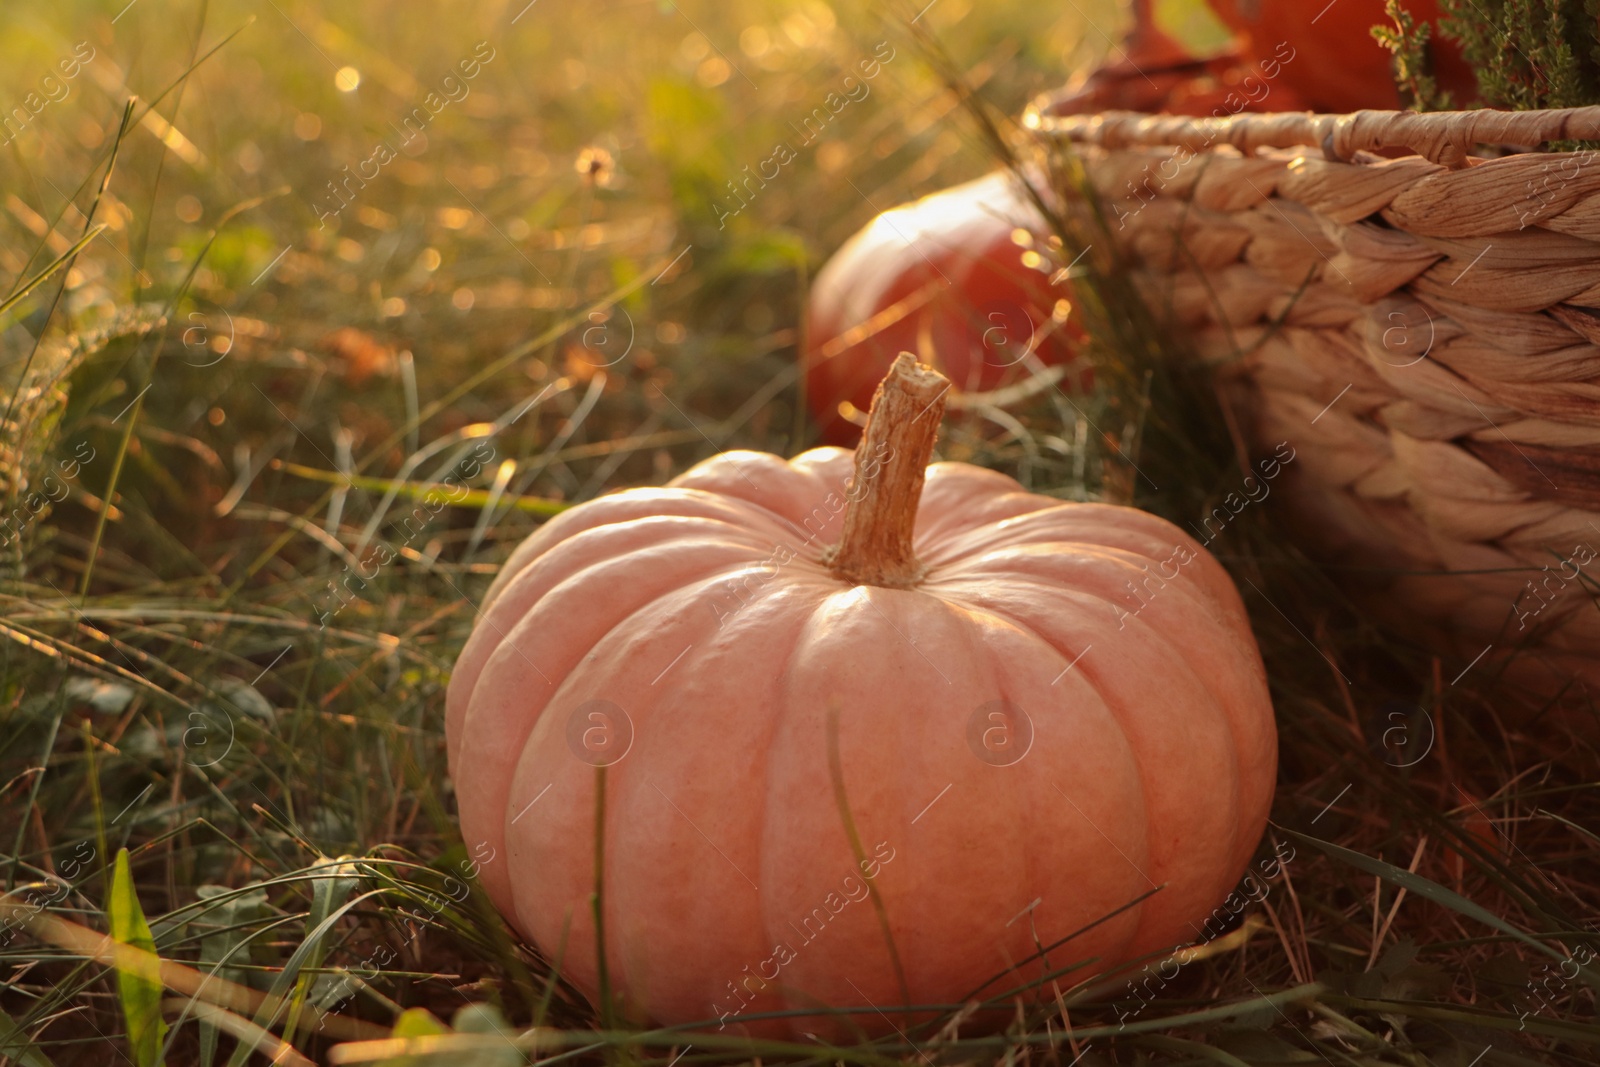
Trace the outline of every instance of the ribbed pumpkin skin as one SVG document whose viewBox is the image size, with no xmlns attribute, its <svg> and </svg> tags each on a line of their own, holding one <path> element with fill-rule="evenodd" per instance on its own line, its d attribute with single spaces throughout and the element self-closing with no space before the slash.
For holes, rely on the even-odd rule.
<svg viewBox="0 0 1600 1067">
<path fill-rule="evenodd" d="M 1008 966 L 1165 883 L 1165 890 L 1049 954 L 1052 967 L 1098 956 L 1094 969 L 1200 936 L 1199 923 L 1239 879 L 1263 831 L 1275 778 L 1276 738 L 1264 672 L 1237 593 L 1220 565 L 1173 525 L 1141 511 L 1034 496 L 1001 474 L 954 462 L 930 465 L 917 519 L 916 551 L 929 573 L 914 590 L 847 585 L 817 560 L 822 548 L 838 540 L 853 453 L 824 447 L 787 462 L 765 453 L 731 452 L 699 464 L 663 489 L 629 490 L 582 505 L 549 522 L 517 549 L 492 587 L 449 685 L 446 737 L 466 843 L 489 859 L 479 876 L 499 909 L 551 957 L 564 942 L 563 973 L 591 994 L 598 987 L 592 893 L 597 771 L 568 745 L 569 717 L 586 700 L 612 700 L 632 719 L 633 747 L 606 771 L 604 908 L 610 984 L 632 1013 L 671 1023 L 805 1007 L 904 1004 L 882 927 L 842 820 L 829 760 L 829 709 L 835 710 L 843 790 L 902 964 L 911 1003 L 955 1002 Z M 1034 734 L 1025 756 L 1005 767 L 980 758 L 969 739 L 985 705 L 1004 699 L 1026 711 Z M 1142 582 L 1181 547 L 1194 554 L 1142 607 L 1123 583 Z M 1037 961 L 1005 979 L 1007 986 L 1041 973 Z M 770 564 L 778 544 L 795 552 L 781 567 Z M 887 1026 L 877 1015 L 855 1017 L 871 1031 Z"/>
</svg>

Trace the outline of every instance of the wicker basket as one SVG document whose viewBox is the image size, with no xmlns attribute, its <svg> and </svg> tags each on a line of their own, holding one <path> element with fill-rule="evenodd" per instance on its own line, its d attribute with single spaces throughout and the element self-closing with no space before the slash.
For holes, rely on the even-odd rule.
<svg viewBox="0 0 1600 1067">
<path fill-rule="evenodd" d="M 1380 609 L 1449 650 L 1443 676 L 1499 662 L 1540 693 L 1593 691 L 1600 679 L 1600 284 L 1600 153 L 1530 150 L 1554 141 L 1600 139 L 1600 107 L 1559 111 L 1244 115 L 1207 120 L 1119 113 L 1062 118 L 1030 111 L 1025 123 L 1049 144 L 1072 143 L 1149 300 L 1193 333 L 1193 349 L 1231 383 L 1257 448 L 1288 440 L 1297 453 L 1282 498 L 1312 555 L 1340 565 Z M 1490 159 L 1473 155 L 1485 145 L 1501 146 Z"/>
</svg>

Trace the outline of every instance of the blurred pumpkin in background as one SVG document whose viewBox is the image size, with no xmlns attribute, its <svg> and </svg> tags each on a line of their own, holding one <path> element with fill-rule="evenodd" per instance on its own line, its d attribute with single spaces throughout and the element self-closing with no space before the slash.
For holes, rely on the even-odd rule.
<svg viewBox="0 0 1600 1067">
<path fill-rule="evenodd" d="M 807 398 L 824 442 L 853 445 L 877 384 L 901 351 L 912 351 L 946 375 L 960 391 L 987 392 L 1028 376 L 1031 355 L 1047 366 L 1072 363 L 1082 337 L 1072 313 L 1070 290 L 1050 283 L 1053 261 L 1041 251 L 1047 226 L 1015 176 L 1001 170 L 882 213 L 840 248 L 815 278 L 808 305 Z"/>
<path fill-rule="evenodd" d="M 1050 284 L 1050 259 L 1036 249 L 1048 227 L 1012 175 L 997 172 L 882 213 L 843 245 L 818 275 L 808 305 L 807 401 L 825 443 L 852 444 L 876 383 L 899 351 L 913 350 L 967 392 L 991 390 L 1023 378 L 1028 351 L 1048 366 L 1071 364 L 1084 339 L 1067 286 Z M 1371 35 L 1373 26 L 1390 24 L 1383 0 L 1338 0 L 1330 4 L 1283 0 L 1132 0 L 1130 31 L 1101 67 L 1031 105 L 1036 114 L 1059 115 L 1128 110 L 1222 117 L 1248 111 L 1347 111 L 1401 107 L 1388 50 Z M 1459 104 L 1475 99 L 1475 80 L 1458 49 L 1434 35 L 1428 46 L 1432 74 Z M 1437 23 L 1438 0 L 1408 0 L 1407 8 L 1419 22 Z M 1087 371 L 1062 387 L 1087 384 Z"/>
</svg>

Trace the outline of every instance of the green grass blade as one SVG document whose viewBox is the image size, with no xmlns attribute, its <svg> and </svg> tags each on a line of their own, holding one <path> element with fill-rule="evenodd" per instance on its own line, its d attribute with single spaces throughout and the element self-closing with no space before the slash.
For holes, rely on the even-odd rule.
<svg viewBox="0 0 1600 1067">
<path fill-rule="evenodd" d="M 832 781 L 836 806 L 859 869 L 864 875 L 869 866 L 848 798 L 839 746 L 839 705 L 835 702 L 829 705 L 827 716 L 827 752 L 830 777 Z M 880 894 L 867 878 L 868 894 L 872 902 L 901 994 L 901 1005 L 909 1004 L 912 1000 L 906 975 L 891 929 L 887 911 Z"/>
<path fill-rule="evenodd" d="M 106 228 L 106 224 L 102 223 L 94 226 L 58 257 L 21 286 L 14 295 L 0 302 L 0 315 L 4 315 L 29 295 L 46 280 L 65 267 L 96 237 Z"/>
<path fill-rule="evenodd" d="M 23 1067 L 54 1067 L 53 1061 L 38 1048 L 28 1037 L 20 1025 L 8 1014 L 0 1009 L 0 1057 L 9 1062 L 13 1061 Z"/>
<path fill-rule="evenodd" d="M 158 1067 L 164 1062 L 160 1052 L 167 1028 L 161 1016 L 162 987 L 158 966 L 153 958 L 147 957 L 135 967 L 117 967 L 118 994 L 127 1028 L 128 1041 L 136 1067 Z M 111 934 L 115 941 L 155 954 L 155 943 L 134 889 L 127 849 L 120 849 L 116 858 L 107 910 Z"/>
<path fill-rule="evenodd" d="M 359 886 L 359 879 L 353 875 L 354 867 L 343 859 L 337 861 L 321 857 L 318 863 L 333 865 L 329 876 L 320 877 L 312 883 L 313 901 L 305 921 L 307 930 L 318 929 L 326 922 L 331 914 Z M 299 1028 L 299 1022 L 306 999 L 316 975 L 312 973 L 321 967 L 329 949 L 329 938 L 322 937 L 314 940 L 295 987 L 285 1028 L 285 1035 L 292 1043 Z"/>
<path fill-rule="evenodd" d="M 438 494 L 456 494 L 449 502 L 454 506 L 481 511 L 490 504 L 490 490 L 467 490 L 462 493 L 462 487 L 438 483 L 405 481 L 366 475 L 346 475 L 286 461 L 275 461 L 273 467 L 293 476 L 308 480 L 357 488 L 371 492 L 390 493 L 409 499 L 421 500 Z M 554 516 L 572 507 L 574 503 L 529 496 L 518 496 L 498 501 L 500 505 L 522 512 L 547 516 Z"/>
<path fill-rule="evenodd" d="M 1142 1039 L 1143 1044 L 1156 1049 L 1178 1053 L 1186 1053 L 1198 1058 L 1222 1064 L 1226 1067 L 1251 1067 L 1248 1063 L 1222 1049 L 1213 1047 L 1197 1041 L 1163 1035 L 1148 1035 Z"/>
<path fill-rule="evenodd" d="M 326 949 L 319 949 L 320 942 L 328 936 L 343 917 L 369 899 L 381 897 L 387 891 L 379 889 L 363 893 L 333 908 L 321 922 L 307 926 L 305 936 L 282 966 L 268 991 L 268 997 L 251 1022 L 264 1029 L 272 1029 L 280 1013 L 285 1010 L 288 993 L 294 988 L 302 969 L 316 952 L 326 956 Z M 240 1045 L 229 1062 L 229 1067 L 243 1067 L 250 1054 L 249 1046 Z M 319 863 L 312 871 L 321 872 L 336 864 Z M 333 875 L 319 873 L 318 877 L 329 877 Z"/>
<path fill-rule="evenodd" d="M 235 893 L 221 886 L 200 886 L 196 894 L 203 902 L 222 897 L 220 902 L 209 907 L 205 914 L 206 925 L 217 927 L 218 932 L 202 934 L 199 961 L 201 970 L 243 985 L 248 983 L 248 972 L 228 962 L 243 948 L 247 948 L 252 935 L 247 923 L 266 910 L 267 898 L 265 890 L 258 889 L 244 894 Z M 202 1018 L 199 1022 L 200 1060 L 201 1067 L 213 1067 L 220 1030 L 211 1020 Z"/>
</svg>

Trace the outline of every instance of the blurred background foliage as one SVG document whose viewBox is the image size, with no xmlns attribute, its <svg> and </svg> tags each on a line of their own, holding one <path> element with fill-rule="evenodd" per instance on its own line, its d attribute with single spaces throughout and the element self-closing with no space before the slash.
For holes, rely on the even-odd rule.
<svg viewBox="0 0 1600 1067">
<path fill-rule="evenodd" d="M 35 333 L 82 334 L 139 305 L 164 315 L 177 358 L 164 359 L 143 402 L 150 423 L 204 447 L 134 437 L 134 460 L 152 448 L 173 478 L 160 487 L 135 478 L 180 540 L 213 536 L 211 511 L 233 482 L 235 453 L 275 451 L 328 468 L 341 439 L 360 455 L 407 422 L 409 377 L 423 401 L 618 287 L 634 285 L 617 306 L 588 316 L 390 447 L 380 461 L 396 470 L 409 443 L 499 415 L 507 399 L 604 368 L 608 379 L 590 430 L 579 428 L 572 445 L 621 430 L 653 432 L 685 416 L 624 383 L 670 385 L 674 402 L 720 420 L 790 365 L 805 276 L 846 236 L 880 209 L 982 171 L 991 163 L 955 113 L 955 102 L 892 32 L 885 11 L 835 9 L 818 0 L 688 10 L 669 2 L 589 6 L 554 2 L 473 5 L 151 4 L 143 0 L 110 17 L 86 4 L 9 13 L 7 94 L 18 103 L 75 48 L 94 57 L 6 148 L 0 267 L 19 280 L 56 256 L 79 234 L 129 92 L 142 102 L 96 220 L 107 229 L 76 261 L 59 301 L 48 283 L 14 314 L 5 358 L 25 358 Z M 941 0 L 925 12 L 996 106 L 1009 111 L 1106 47 L 1120 30 L 1109 2 L 1050 9 Z M 156 343 L 116 354 L 117 374 L 99 359 L 74 403 L 113 416 L 142 386 Z M 796 131 L 882 43 L 893 58 L 809 145 Z M 795 431 L 793 383 L 784 383 L 742 429 L 759 445 Z M 453 72 L 467 90 L 407 143 L 398 128 Z M 795 156 L 741 211 L 733 189 L 785 142 Z M 559 464 L 543 472 L 542 494 L 591 495 L 599 486 Z M 620 461 L 625 482 L 657 477 L 661 453 L 638 452 Z M 519 459 L 548 437 L 533 419 L 502 442 Z M 482 43 L 492 57 L 470 81 L 456 70 Z M 392 163 L 372 167 L 380 141 L 395 150 Z M 569 415 L 573 401 L 549 406 L 548 420 Z"/>
</svg>

